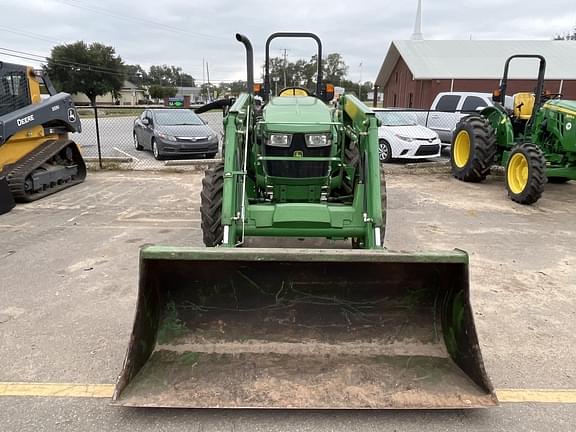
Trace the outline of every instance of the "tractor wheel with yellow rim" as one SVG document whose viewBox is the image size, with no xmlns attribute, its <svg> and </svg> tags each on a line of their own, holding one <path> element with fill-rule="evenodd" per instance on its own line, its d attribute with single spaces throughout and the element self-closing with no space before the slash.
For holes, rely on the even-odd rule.
<svg viewBox="0 0 576 432">
<path fill-rule="evenodd" d="M 487 120 L 480 116 L 476 115 L 473 115 L 462 118 L 456 126 L 453 136 L 451 148 L 451 160 L 452 174 L 458 179 L 467 182 L 479 182 L 485 179 L 489 173 L 491 165 L 493 164 L 496 152 L 496 139 L 495 132 Z"/>
<path fill-rule="evenodd" d="M 546 172 L 546 162 L 545 157 L 540 148 L 531 143 L 523 143 L 515 146 L 511 151 L 506 168 L 506 187 L 510 198 L 514 201 L 523 204 L 531 204 L 536 202 L 541 196 L 547 181 Z"/>
</svg>

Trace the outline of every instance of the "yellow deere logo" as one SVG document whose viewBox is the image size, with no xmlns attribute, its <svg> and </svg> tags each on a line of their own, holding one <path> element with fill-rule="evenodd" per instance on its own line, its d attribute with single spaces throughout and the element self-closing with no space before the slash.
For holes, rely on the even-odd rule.
<svg viewBox="0 0 576 432">
<path fill-rule="evenodd" d="M 298 158 L 302 158 L 303 156 L 303 151 L 296 151 L 293 153 L 293 157 Z"/>
</svg>

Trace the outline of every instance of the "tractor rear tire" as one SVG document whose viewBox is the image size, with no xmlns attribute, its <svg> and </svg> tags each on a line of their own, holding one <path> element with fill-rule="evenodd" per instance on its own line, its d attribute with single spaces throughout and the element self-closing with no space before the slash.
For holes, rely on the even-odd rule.
<svg viewBox="0 0 576 432">
<path fill-rule="evenodd" d="M 546 162 L 545 157 L 540 148 L 531 143 L 523 143 L 515 146 L 511 151 L 506 168 L 506 186 L 509 196 L 512 200 L 521 204 L 534 204 L 541 196 L 547 181 L 546 172 Z"/>
<path fill-rule="evenodd" d="M 206 170 L 205 175 L 202 181 L 201 202 L 200 212 L 201 214 L 201 226 L 203 234 L 203 242 L 208 247 L 214 247 L 223 243 L 223 226 L 221 221 L 222 213 L 223 185 L 224 167 L 224 163 L 218 163 L 212 169 Z"/>
<path fill-rule="evenodd" d="M 465 116 L 460 120 L 455 129 L 451 147 L 451 161 L 452 173 L 454 177 L 462 181 L 469 182 L 481 182 L 486 178 L 494 161 L 497 149 L 495 132 L 486 119 L 478 115 Z"/>
</svg>

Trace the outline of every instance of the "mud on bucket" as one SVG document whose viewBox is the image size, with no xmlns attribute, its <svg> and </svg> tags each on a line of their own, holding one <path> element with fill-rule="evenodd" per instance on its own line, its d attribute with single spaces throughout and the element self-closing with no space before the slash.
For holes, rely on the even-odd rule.
<svg viewBox="0 0 576 432">
<path fill-rule="evenodd" d="M 415 254 L 392 253 L 387 251 L 240 249 L 215 248 L 206 249 L 147 246 L 141 250 L 140 282 L 134 327 L 125 361 L 114 392 L 113 403 L 126 406 L 210 408 L 330 408 L 334 409 L 383 408 L 466 408 L 494 406 L 497 400 L 483 366 L 469 301 L 467 255 L 462 252 Z"/>
</svg>

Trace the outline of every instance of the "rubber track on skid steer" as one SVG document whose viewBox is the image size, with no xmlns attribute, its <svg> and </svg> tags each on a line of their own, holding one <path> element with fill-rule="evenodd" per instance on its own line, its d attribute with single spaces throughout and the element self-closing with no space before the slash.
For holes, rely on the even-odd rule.
<svg viewBox="0 0 576 432">
<path fill-rule="evenodd" d="M 8 174 L 7 178 L 10 190 L 16 202 L 31 202 L 57 192 L 73 185 L 83 182 L 86 176 L 86 167 L 83 159 L 77 146 L 73 141 L 67 140 L 48 140 L 42 144 L 19 161 L 12 165 Z M 25 182 L 27 177 L 37 168 L 68 146 L 72 147 L 74 162 L 78 167 L 78 175 L 65 183 L 57 184 L 44 190 L 31 194 L 25 191 Z"/>
</svg>

